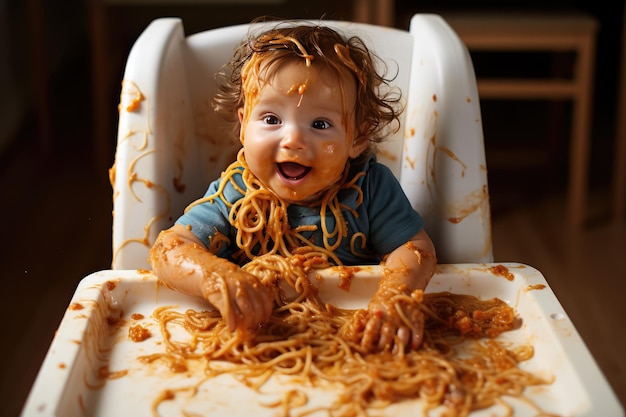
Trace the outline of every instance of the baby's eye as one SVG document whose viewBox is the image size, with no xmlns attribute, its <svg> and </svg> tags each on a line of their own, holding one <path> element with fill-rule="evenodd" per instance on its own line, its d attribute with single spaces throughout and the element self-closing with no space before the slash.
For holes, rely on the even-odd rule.
<svg viewBox="0 0 626 417">
<path fill-rule="evenodd" d="M 266 115 L 263 120 L 267 124 L 273 125 L 281 123 L 280 122 L 280 120 L 274 115 Z"/>
<path fill-rule="evenodd" d="M 327 129 L 332 126 L 331 125 L 330 123 L 324 120 L 316 120 L 312 123 L 312 127 L 315 129 Z"/>
</svg>

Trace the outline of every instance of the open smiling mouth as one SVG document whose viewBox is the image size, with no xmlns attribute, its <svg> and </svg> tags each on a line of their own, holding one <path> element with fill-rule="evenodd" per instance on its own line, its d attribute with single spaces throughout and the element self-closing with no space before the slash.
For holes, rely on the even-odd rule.
<svg viewBox="0 0 626 417">
<path fill-rule="evenodd" d="M 284 177 L 290 180 L 298 180 L 303 178 L 311 171 L 311 167 L 305 166 L 297 163 L 291 162 L 284 162 L 282 163 L 278 163 L 277 166 L 279 173 Z"/>
</svg>

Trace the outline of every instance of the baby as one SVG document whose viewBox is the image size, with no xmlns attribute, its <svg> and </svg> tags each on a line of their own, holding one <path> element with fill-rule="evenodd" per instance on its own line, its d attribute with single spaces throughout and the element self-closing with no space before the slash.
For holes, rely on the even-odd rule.
<svg viewBox="0 0 626 417">
<path fill-rule="evenodd" d="M 385 273 L 366 310 L 355 316 L 353 326 L 363 336 L 356 342 L 369 351 L 417 348 L 422 342 L 424 319 L 418 303 L 398 303 L 396 295 L 412 295 L 416 301 L 435 271 L 436 263 L 435 249 L 419 215 L 412 207 L 391 171 L 375 160 L 375 144 L 383 140 L 388 128 L 397 128 L 400 96 L 388 87 L 385 77 L 375 71 L 376 58 L 357 36 L 347 39 L 328 27 L 309 25 L 278 25 L 257 36 L 253 36 L 238 49 L 222 77 L 214 103 L 216 111 L 230 118 L 236 127 L 242 147 L 235 162 L 209 188 L 205 197 L 192 204 L 170 229 L 161 232 L 151 251 L 150 262 L 160 281 L 170 288 L 206 299 L 219 310 L 230 329 L 253 329 L 268 318 L 274 307 L 273 290 L 240 267 L 260 255 L 271 253 L 289 256 L 307 247 L 338 265 L 383 264 Z"/>
</svg>

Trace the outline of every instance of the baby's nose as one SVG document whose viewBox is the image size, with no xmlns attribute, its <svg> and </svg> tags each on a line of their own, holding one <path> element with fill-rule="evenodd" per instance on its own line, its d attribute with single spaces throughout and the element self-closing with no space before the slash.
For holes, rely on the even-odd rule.
<svg viewBox="0 0 626 417">
<path fill-rule="evenodd" d="M 304 133 L 301 128 L 294 126 L 286 130 L 285 134 L 282 139 L 281 144 L 284 148 L 293 149 L 303 149 L 306 143 Z"/>
</svg>

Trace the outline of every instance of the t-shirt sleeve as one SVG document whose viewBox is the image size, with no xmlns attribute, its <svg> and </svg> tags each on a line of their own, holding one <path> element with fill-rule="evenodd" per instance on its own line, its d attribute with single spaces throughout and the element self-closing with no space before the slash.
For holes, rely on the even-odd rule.
<svg viewBox="0 0 626 417">
<path fill-rule="evenodd" d="M 207 248 L 211 247 L 210 242 L 216 234 L 218 232 L 231 239 L 231 226 L 228 219 L 229 213 L 229 207 L 218 197 L 210 201 L 202 202 L 193 206 L 177 219 L 175 223 L 188 227 L 197 238 L 202 241 Z M 218 180 L 211 183 L 204 197 L 211 196 L 217 192 L 220 182 Z M 216 255 L 220 256 L 221 252 L 226 250 L 226 245 L 222 245 Z M 229 187 L 231 192 L 233 187 Z"/>
<path fill-rule="evenodd" d="M 399 182 L 388 167 L 379 163 L 373 163 L 370 169 L 364 186 L 368 187 L 368 213 L 370 224 L 370 244 L 373 250 L 381 254 L 387 254 L 408 241 L 424 227 L 423 219 L 411 205 Z"/>
</svg>

